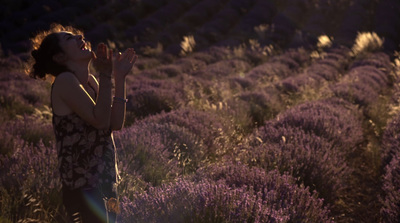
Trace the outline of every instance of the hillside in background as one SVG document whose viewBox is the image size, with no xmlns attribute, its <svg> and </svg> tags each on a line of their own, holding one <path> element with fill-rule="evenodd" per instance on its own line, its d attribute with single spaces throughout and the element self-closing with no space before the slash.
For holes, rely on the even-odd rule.
<svg viewBox="0 0 400 223">
<path fill-rule="evenodd" d="M 26 75 L 31 46 L 30 40 L 38 31 L 48 29 L 53 22 L 83 29 L 86 38 L 95 46 L 102 42 L 120 51 L 133 46 L 140 57 L 127 80 L 127 115 L 124 129 L 114 133 L 119 158 L 118 165 L 122 180 L 118 187 L 121 204 L 120 222 L 367 222 L 397 223 L 400 219 L 400 67 L 400 2 L 396 0 L 101 0 L 38 0 L 3 0 L 5 7 L 0 8 L 0 39 L 2 51 L 0 55 L 0 204 L 0 222 L 66 222 L 66 214 L 62 204 L 50 102 L 51 81 L 33 80 Z"/>
<path fill-rule="evenodd" d="M 358 32 L 375 32 L 381 37 L 385 39 L 384 48 L 385 52 L 392 53 L 399 48 L 400 31 L 399 10 L 399 2 L 395 0 L 342 0 L 338 1 L 324 0 L 216 0 L 115 0 L 111 1 L 97 0 L 80 1 L 76 0 L 42 0 L 36 1 L 22 0 L 16 1 L 4 0 L 6 7 L 2 7 L 0 14 L 0 38 L 3 51 L 7 56 L 10 52 L 16 54 L 28 52 L 30 48 L 29 38 L 33 36 L 38 30 L 48 29 L 51 23 L 60 23 L 64 25 L 72 25 L 84 30 L 87 38 L 94 43 L 112 41 L 117 48 L 134 47 L 139 50 L 147 46 L 154 48 L 160 45 L 164 52 L 171 53 L 175 55 L 180 53 L 181 49 L 180 44 L 185 37 L 192 36 L 196 44 L 195 50 L 201 50 L 214 45 L 235 46 L 246 43 L 251 39 L 258 40 L 261 45 L 273 45 L 283 49 L 290 47 L 314 47 L 320 35 L 326 35 L 334 39 L 336 44 L 351 46 Z"/>
</svg>

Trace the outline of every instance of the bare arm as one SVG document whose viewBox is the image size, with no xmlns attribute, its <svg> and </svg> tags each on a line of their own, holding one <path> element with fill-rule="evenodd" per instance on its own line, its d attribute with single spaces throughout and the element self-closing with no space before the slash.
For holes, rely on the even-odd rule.
<svg viewBox="0 0 400 223">
<path fill-rule="evenodd" d="M 116 101 L 117 99 L 112 103 L 111 115 L 110 126 L 112 130 L 121 130 L 124 124 L 126 111 L 126 103 L 124 103 L 120 101 Z M 115 80 L 115 97 L 124 99 L 126 98 L 125 81 L 124 79 L 118 79 L 120 80 Z"/>
<path fill-rule="evenodd" d="M 85 121 L 96 128 L 101 129 L 108 129 L 110 125 L 111 101 L 111 86 L 112 86 L 110 78 L 101 78 L 99 88 L 99 95 L 96 104 L 92 99 L 73 73 L 68 72 L 64 72 L 57 77 L 55 83 L 58 95 L 69 108 Z"/>
<path fill-rule="evenodd" d="M 126 103 L 120 99 L 126 99 L 126 88 L 125 79 L 127 75 L 131 70 L 137 58 L 134 50 L 129 47 L 122 55 L 118 54 L 114 64 L 114 72 L 113 70 L 115 81 L 115 98 L 112 104 L 111 117 L 110 126 L 112 130 L 119 130 L 123 127 L 125 119 L 126 109 Z"/>
</svg>

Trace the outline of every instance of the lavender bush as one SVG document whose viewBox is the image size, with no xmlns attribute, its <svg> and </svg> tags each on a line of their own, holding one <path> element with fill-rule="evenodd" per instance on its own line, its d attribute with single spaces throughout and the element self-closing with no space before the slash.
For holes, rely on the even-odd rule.
<svg viewBox="0 0 400 223">
<path fill-rule="evenodd" d="M 284 106 L 278 93 L 274 88 L 269 90 L 265 89 L 255 89 L 252 91 L 247 91 L 242 93 L 237 97 L 245 103 L 248 110 L 249 117 L 251 117 L 253 122 L 256 126 L 263 125 L 265 121 L 269 120 L 273 118 L 280 112 L 284 110 Z"/>
<path fill-rule="evenodd" d="M 249 78 L 241 77 L 232 77 L 228 79 L 230 88 L 231 89 L 235 91 L 236 89 L 239 93 L 240 92 L 244 90 L 249 90 L 254 88 L 258 83 L 257 83 Z"/>
<path fill-rule="evenodd" d="M 304 184 L 312 190 L 316 190 L 323 199 L 328 203 L 333 204 L 346 187 L 348 178 L 351 172 L 345 161 L 346 157 L 346 152 L 340 147 L 324 138 L 318 136 L 311 132 L 307 132 L 301 128 L 286 126 L 275 127 L 268 122 L 250 137 L 248 145 L 243 148 L 239 158 L 244 162 L 250 165 L 255 166 L 269 170 L 277 169 L 282 173 L 287 171 L 296 178 L 299 184 Z"/>
<path fill-rule="evenodd" d="M 220 118 L 213 114 L 202 112 L 186 110 L 180 110 L 149 117 L 136 123 L 116 136 L 119 147 L 123 148 L 120 152 L 120 156 L 124 158 L 121 161 L 126 176 L 128 185 L 136 183 L 140 186 L 140 182 L 130 182 L 131 176 L 140 175 L 143 181 L 156 186 L 165 181 L 169 181 L 180 175 L 185 175 L 194 171 L 205 163 L 214 161 L 225 154 L 235 130 Z M 127 186 L 125 190 L 132 191 Z"/>
<path fill-rule="evenodd" d="M 400 154 L 400 140 L 399 142 L 400 134 L 400 115 L 397 115 L 389 121 L 384 132 L 383 133 L 381 143 L 382 143 L 381 148 L 382 166 L 385 166 L 389 164 L 394 157 L 398 157 Z"/>
<path fill-rule="evenodd" d="M 246 191 L 246 189 L 232 189 L 225 185 L 207 181 L 196 183 L 186 180 L 179 180 L 175 183 L 171 183 L 157 188 L 150 188 L 148 192 L 135 195 L 132 201 L 126 199 L 122 201 L 122 222 L 163 222 L 167 221 L 180 222 L 233 222 L 252 221 L 252 212 L 257 217 L 262 217 L 265 219 L 272 219 L 281 221 L 287 218 L 276 213 L 272 213 L 268 210 L 264 210 L 265 215 L 257 213 L 262 211 L 261 207 L 262 205 L 255 195 Z"/>
<path fill-rule="evenodd" d="M 278 115 L 277 119 L 271 123 L 274 126 L 289 126 L 302 128 L 305 132 L 317 135 L 344 147 L 350 154 L 354 150 L 355 146 L 363 141 L 363 136 L 361 119 L 361 115 L 355 106 L 343 100 L 334 98 L 304 103 L 287 110 L 284 112 Z"/>
<path fill-rule="evenodd" d="M 184 73 L 190 73 L 195 72 L 202 69 L 206 66 L 206 63 L 204 61 L 198 60 L 194 58 L 187 57 L 185 58 L 180 58 L 175 61 L 174 64 L 179 65 Z"/>
<path fill-rule="evenodd" d="M 264 83 L 274 82 L 291 75 L 293 73 L 292 72 L 289 67 L 282 63 L 274 62 L 268 62 L 266 63 L 265 63 L 255 67 L 248 72 L 247 72 L 246 76 L 259 82 Z"/>
<path fill-rule="evenodd" d="M 302 58 L 297 58 L 301 61 L 297 61 L 292 57 L 298 56 L 294 51 L 290 51 L 285 54 L 279 55 L 280 56 L 275 56 L 271 58 L 271 62 L 278 62 L 282 63 L 286 65 L 294 72 L 296 72 L 299 68 L 301 64 L 298 62 L 302 61 Z"/>
<path fill-rule="evenodd" d="M 383 222 L 392 223 L 397 222 L 400 218 L 400 162 L 399 155 L 394 156 L 390 163 L 385 167 L 385 173 L 383 177 L 383 186 L 382 184 L 383 195 L 381 198 L 382 207 L 380 211 Z"/>
<path fill-rule="evenodd" d="M 61 184 L 59 180 L 57 157 L 56 150 L 52 146 L 46 146 L 41 142 L 36 146 L 30 145 L 18 136 L 14 136 L 13 145 L 14 149 L 12 155 L 0 155 L 0 194 L 2 198 L 0 211 L 0 215 L 5 218 L 16 222 L 20 220 L 29 219 L 33 221 L 49 222 L 62 221 L 66 219 L 61 204 Z"/>
<path fill-rule="evenodd" d="M 286 174 L 281 175 L 278 171 L 274 170 L 267 172 L 263 169 L 255 167 L 249 167 L 243 164 L 227 162 L 215 164 L 199 169 L 194 177 L 196 182 L 201 182 L 201 180 L 208 179 L 212 180 L 216 182 L 224 183 L 233 188 L 240 188 L 244 187 L 251 188 L 257 193 L 261 193 L 261 198 L 264 204 L 268 207 L 274 206 L 274 208 L 283 208 L 282 213 L 286 216 L 290 216 L 287 222 L 329 222 L 329 212 L 326 207 L 323 207 L 323 200 L 317 198 L 316 194 L 311 194 L 308 189 L 302 186 L 297 186 L 294 178 Z"/>
<path fill-rule="evenodd" d="M 302 74 L 295 76 L 291 76 L 283 80 L 276 84 L 276 87 L 281 91 L 285 93 L 289 93 L 299 92 L 307 87 L 314 89 L 317 89 L 321 87 L 325 80 L 320 76 L 313 73 L 309 74 L 310 73 L 302 73 Z"/>
<path fill-rule="evenodd" d="M 122 180 L 119 188 L 122 195 L 127 196 L 134 191 L 140 191 L 147 187 L 148 184 L 153 185 L 160 185 L 162 182 L 170 180 L 181 174 L 181 171 L 178 167 L 178 161 L 173 159 L 174 155 L 171 148 L 166 147 L 169 139 L 164 137 L 160 131 L 153 131 L 156 129 L 150 125 L 138 123 L 115 134 L 115 140 L 117 148 L 121 148 L 118 150 L 119 164 L 119 168 L 121 172 L 121 176 Z"/>
<path fill-rule="evenodd" d="M 323 78 L 327 81 L 336 81 L 340 78 L 340 74 L 337 69 L 327 64 L 321 63 L 316 63 L 314 64 L 313 64 L 305 70 L 305 73 L 309 75 L 314 74 L 319 76 Z"/>
<path fill-rule="evenodd" d="M 241 60 L 224 60 L 219 62 L 211 64 L 204 68 L 196 72 L 192 73 L 192 75 L 210 80 L 221 78 L 228 76 L 237 76 L 241 74 L 239 73 L 243 73 L 250 69 L 250 65 L 246 62 Z"/>
<path fill-rule="evenodd" d="M 376 68 L 380 69 L 385 72 L 386 72 L 391 70 L 391 66 L 390 59 L 388 55 L 380 52 L 376 52 L 374 53 L 366 53 L 365 55 L 361 55 L 351 64 L 350 69 L 360 66 L 372 66 Z"/>
<path fill-rule="evenodd" d="M 13 120 L 8 120 L 1 123 L 0 127 L 0 131 L 3 133 L 0 137 L 0 153 L 4 154 L 9 152 L 13 150 L 8 146 L 14 140 L 14 136 L 19 136 L 28 143 L 35 145 L 42 143 L 49 147 L 55 140 L 53 130 L 50 119 L 51 114 L 48 110 L 47 114 L 44 114 L 39 111 L 34 115 L 30 116 L 26 115 L 26 114 Z"/>
<path fill-rule="evenodd" d="M 167 221 L 182 222 L 294 222 L 297 220 L 304 220 L 304 222 L 313 222 L 313 220 L 325 222 L 331 222 L 326 215 L 327 211 L 323 209 L 315 212 L 315 217 L 307 219 L 308 216 L 302 216 L 300 213 L 297 218 L 292 221 L 286 206 L 279 200 L 277 204 L 272 201 L 281 196 L 290 197 L 283 190 L 281 194 L 272 190 L 268 193 L 266 188 L 264 191 L 266 201 L 263 202 L 262 193 L 257 193 L 250 187 L 231 188 L 225 184 L 206 180 L 197 183 L 186 180 L 179 180 L 175 183 L 168 184 L 158 188 L 150 188 L 148 192 L 140 194 L 136 194 L 132 201 L 125 199 L 122 205 L 122 222 L 163 222 Z M 308 197 L 300 197 L 301 201 L 305 201 Z M 294 190 L 289 187 L 289 190 Z"/>
<path fill-rule="evenodd" d="M 6 70 L 0 74 L 0 96 L 1 104 L 5 107 L 11 108 L 15 108 L 14 113 L 18 114 L 22 114 L 30 110 L 33 112 L 33 105 L 38 107 L 49 104 L 49 93 L 50 87 L 49 83 L 36 81 L 31 80 L 28 76 L 21 72 L 15 71 L 8 71 Z M 18 107 L 21 107 L 21 109 L 26 108 L 26 111 L 18 111 Z M 11 64 L 10 65 L 11 61 L 9 61 L 10 66 L 16 66 Z"/>
<path fill-rule="evenodd" d="M 202 156 L 206 157 L 211 160 L 226 153 L 225 148 L 229 148 L 229 144 L 233 139 L 235 130 L 230 121 L 223 118 L 212 112 L 206 112 L 189 109 L 181 109 L 151 117 L 145 120 L 147 122 L 161 124 L 166 124 L 175 125 L 180 127 L 193 134 L 196 138 L 198 142 L 192 142 L 202 149 L 198 151 L 189 147 L 193 151 L 190 153 L 203 153 Z M 187 142 L 186 146 L 190 146 Z"/>
<path fill-rule="evenodd" d="M 127 105 L 127 110 L 133 112 L 134 116 L 138 118 L 142 118 L 149 115 L 154 114 L 160 113 L 162 111 L 170 111 L 179 107 L 183 96 L 181 90 L 182 87 L 178 86 L 181 83 L 170 80 L 154 80 L 147 78 L 138 78 L 127 87 L 127 93 L 129 101 Z"/>
<path fill-rule="evenodd" d="M 332 91 L 334 92 L 336 96 L 343 98 L 351 102 L 358 104 L 362 106 L 368 106 L 374 103 L 378 99 L 378 95 L 382 90 L 386 90 L 390 83 L 390 81 L 387 74 L 373 66 L 367 65 L 362 66 L 358 65 L 351 69 L 348 73 L 340 82 L 335 85 L 331 86 Z"/>
<path fill-rule="evenodd" d="M 355 82 L 351 83 L 339 83 L 331 87 L 331 89 L 337 97 L 342 98 L 352 103 L 365 107 L 371 104 L 378 98 L 378 94 L 373 88 L 366 84 L 359 82 Z"/>
</svg>

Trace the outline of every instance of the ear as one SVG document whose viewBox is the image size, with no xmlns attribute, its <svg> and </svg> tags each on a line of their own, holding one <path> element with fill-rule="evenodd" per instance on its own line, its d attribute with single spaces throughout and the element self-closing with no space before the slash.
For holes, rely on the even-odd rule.
<svg viewBox="0 0 400 223">
<path fill-rule="evenodd" d="M 60 52 L 61 53 L 58 53 L 53 56 L 53 60 L 58 63 L 60 64 L 64 64 L 64 63 L 66 60 L 67 59 L 65 54 Z"/>
</svg>

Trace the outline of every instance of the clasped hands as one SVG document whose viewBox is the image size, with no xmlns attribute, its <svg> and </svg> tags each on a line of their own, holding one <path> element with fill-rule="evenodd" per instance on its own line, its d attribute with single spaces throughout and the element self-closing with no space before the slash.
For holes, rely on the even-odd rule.
<svg viewBox="0 0 400 223">
<path fill-rule="evenodd" d="M 126 49 L 123 53 L 119 52 L 114 56 L 113 50 L 108 48 L 104 43 L 98 44 L 96 52 L 92 52 L 92 60 L 94 68 L 101 74 L 99 75 L 111 76 L 112 73 L 116 79 L 125 79 L 125 78 L 131 70 L 135 62 L 136 62 L 137 56 L 133 48 Z"/>
</svg>

